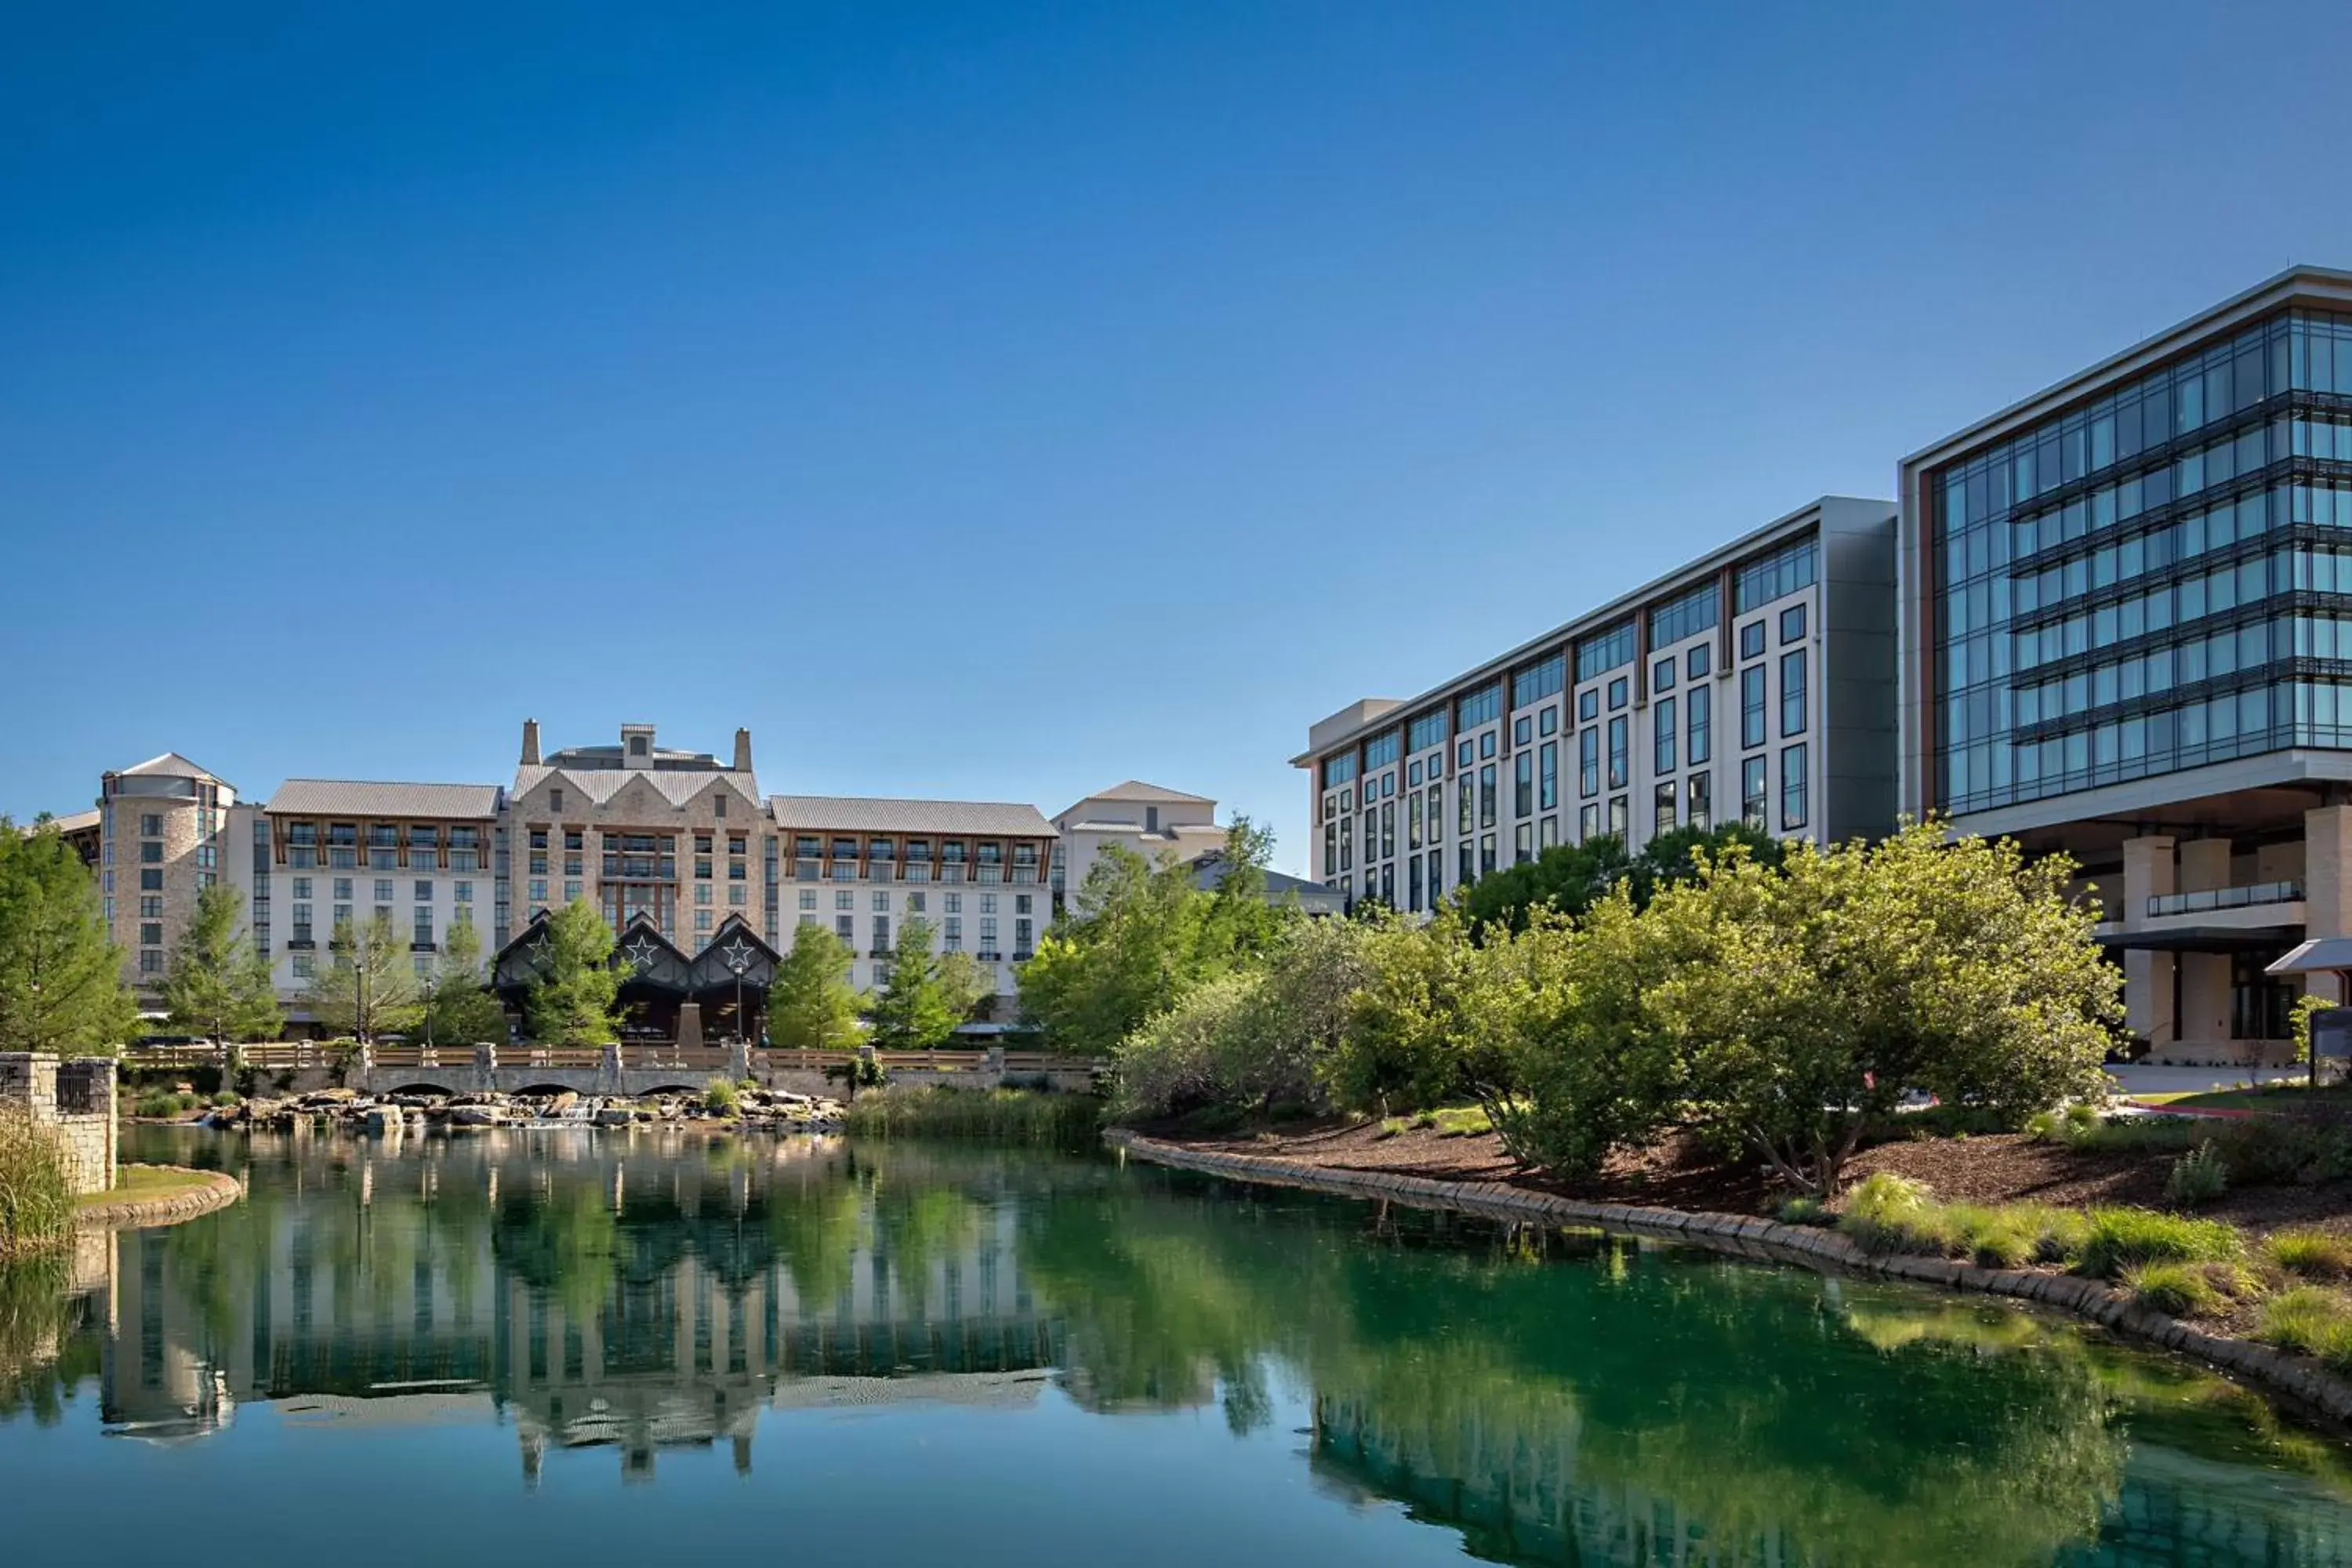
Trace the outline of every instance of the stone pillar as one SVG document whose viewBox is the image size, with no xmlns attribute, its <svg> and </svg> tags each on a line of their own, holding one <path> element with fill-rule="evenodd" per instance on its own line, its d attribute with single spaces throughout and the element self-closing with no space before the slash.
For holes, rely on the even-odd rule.
<svg viewBox="0 0 2352 1568">
<path fill-rule="evenodd" d="M 728 1048 L 726 1074 L 731 1081 L 740 1082 L 751 1077 L 751 1048 L 748 1041 L 739 1036 L 730 1040 Z"/>
<path fill-rule="evenodd" d="M 2223 1051 L 2231 1039 L 2231 960 L 2227 953 L 2189 952 L 2179 955 L 2181 973 L 2179 1033 L 2182 1045 Z M 2190 840 L 2179 846 L 2179 890 L 2191 892 L 2218 889 L 2230 886 L 2231 845 L 2226 837 Z"/>
<path fill-rule="evenodd" d="M 598 1092 L 610 1096 L 616 1096 L 625 1092 L 622 1047 L 618 1040 L 604 1042 L 599 1066 Z"/>
<path fill-rule="evenodd" d="M 2125 955 L 2126 1026 L 2134 1035 L 2147 1040 L 2153 1052 L 2160 1053 L 2178 1043 L 2178 1021 L 2174 1016 L 2176 958 L 2169 952 L 2126 949 Z M 2176 891 L 2175 841 L 2170 836 L 2152 835 L 2125 841 L 2121 903 L 2106 911 L 2128 931 L 2146 924 L 2148 900 Z"/>
<path fill-rule="evenodd" d="M 699 1048 L 704 1044 L 698 1003 L 689 1001 L 679 1005 L 677 1030 L 677 1043 L 680 1050 Z"/>
<path fill-rule="evenodd" d="M 496 1077 L 499 1064 L 497 1046 L 489 1042 L 479 1042 L 475 1045 L 473 1052 L 473 1070 L 477 1089 L 488 1093 L 496 1088 Z"/>
<path fill-rule="evenodd" d="M 2352 806 L 2336 805 L 2305 812 L 2305 936 L 2310 940 L 2352 935 Z M 2341 995 L 2336 975 L 2315 974 L 2303 977 L 2304 988 L 2342 1003 L 2351 999 Z"/>
</svg>

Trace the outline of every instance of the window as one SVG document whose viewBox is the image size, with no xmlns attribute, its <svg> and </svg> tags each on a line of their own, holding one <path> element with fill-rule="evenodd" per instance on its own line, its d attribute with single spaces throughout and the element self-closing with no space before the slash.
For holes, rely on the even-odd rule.
<svg viewBox="0 0 2352 1568">
<path fill-rule="evenodd" d="M 1801 603 L 1788 607 L 1780 613 L 1779 640 L 1783 644 L 1802 640 L 1806 634 L 1806 606 Z"/>
<path fill-rule="evenodd" d="M 960 892 L 950 891 L 943 894 L 944 909 L 947 913 L 953 914 L 961 912 L 961 896 Z"/>
<path fill-rule="evenodd" d="M 711 903 L 711 888 L 706 885 L 697 885 L 694 889 L 694 903 L 698 906 L 706 906 Z"/>
<path fill-rule="evenodd" d="M 1458 777 L 1456 787 L 1457 796 L 1456 829 L 1459 834 L 1469 834 L 1475 827 L 1475 774 L 1465 772 Z"/>
<path fill-rule="evenodd" d="M 1587 727 L 1580 732 L 1579 742 L 1580 795 L 1585 797 L 1596 796 L 1600 791 L 1599 752 L 1600 732 L 1597 727 Z"/>
<path fill-rule="evenodd" d="M 979 896 L 979 912 L 984 915 L 997 913 L 998 902 L 998 895 L 992 893 L 983 893 Z"/>
<path fill-rule="evenodd" d="M 160 814 L 142 814 L 140 818 L 140 831 L 142 836 L 148 837 L 160 837 L 163 834 L 163 819 Z"/>
<path fill-rule="evenodd" d="M 1393 800 L 1386 800 L 1381 807 L 1381 856 L 1385 858 L 1394 856 L 1396 845 L 1396 823 L 1395 804 Z"/>
<path fill-rule="evenodd" d="M 564 808 L 564 792 L 561 786 L 551 787 L 549 797 L 549 808 L 551 814 L 561 815 Z"/>
<path fill-rule="evenodd" d="M 1654 668 L 1652 683 L 1654 691 L 1664 692 L 1672 690 L 1676 684 L 1677 664 L 1672 657 L 1657 660 Z"/>
<path fill-rule="evenodd" d="M 473 901 L 474 885 L 470 880 L 462 880 L 454 884 L 453 891 L 455 902 L 460 905 L 468 905 Z"/>
<path fill-rule="evenodd" d="M 1423 867 L 1421 858 L 1416 855 L 1408 861 L 1408 910 L 1417 913 L 1422 910 Z"/>
<path fill-rule="evenodd" d="M 1687 825 L 1703 832 L 1711 828 L 1711 774 L 1702 773 L 1689 776 L 1686 786 Z"/>
<path fill-rule="evenodd" d="M 1685 676 L 1691 680 L 1700 680 L 1710 672 L 1710 653 L 1708 645 L 1703 643 L 1689 649 L 1685 657 Z"/>
<path fill-rule="evenodd" d="M 296 953 L 291 960 L 291 973 L 295 979 L 308 980 L 315 977 L 315 964 L 313 955 L 307 953 Z"/>
<path fill-rule="evenodd" d="M 908 912 L 918 914 L 925 912 L 927 908 L 927 894 L 920 890 L 910 890 L 908 896 L 907 906 Z M 1026 895 L 1023 899 L 1023 908 L 1027 908 Z"/>
<path fill-rule="evenodd" d="M 1661 698 L 1654 705 L 1654 773 L 1661 775 L 1672 773 L 1676 766 L 1677 738 L 1675 700 L 1672 698 Z"/>
<path fill-rule="evenodd" d="M 1587 689 L 1579 694 L 1577 709 L 1579 721 L 1589 722 L 1597 718 L 1599 710 L 1599 690 L 1597 687 Z"/>
<path fill-rule="evenodd" d="M 1743 624 L 1738 630 L 1739 656 L 1742 659 L 1760 657 L 1766 651 L 1766 628 L 1761 619 Z"/>
<path fill-rule="evenodd" d="M 1538 838 L 1539 847 L 1547 848 L 1558 845 L 1559 820 L 1557 816 L 1548 816 L 1540 819 Z"/>
<path fill-rule="evenodd" d="M 1491 827 L 1496 820 L 1497 809 L 1496 771 L 1495 764 L 1490 763 L 1482 765 L 1479 771 L 1479 826 Z"/>
<path fill-rule="evenodd" d="M 1406 748 L 1409 752 L 1417 753 L 1443 744 L 1447 738 L 1446 714 L 1443 709 L 1433 712 L 1425 713 L 1411 721 L 1407 728 Z"/>
<path fill-rule="evenodd" d="M 1809 537 L 1796 541 L 1738 570 L 1735 574 L 1734 614 L 1743 614 L 1813 584 L 1817 580 L 1818 554 L 1815 540 Z"/>
<path fill-rule="evenodd" d="M 160 842 L 150 841 L 142 843 L 140 858 L 142 864 L 158 865 L 162 863 L 163 857 L 163 847 Z"/>
<path fill-rule="evenodd" d="M 1419 850 L 1423 845 L 1423 797 L 1417 789 L 1407 797 L 1406 828 L 1406 846 L 1409 850 Z"/>
<path fill-rule="evenodd" d="M 814 889 L 803 889 L 798 891 L 797 906 L 800 910 L 814 910 L 816 907 L 816 894 Z"/>
<path fill-rule="evenodd" d="M 1557 807 L 1558 802 L 1558 742 L 1547 741 L 1538 747 L 1538 809 L 1548 811 Z"/>
<path fill-rule="evenodd" d="M 564 890 L 563 896 L 566 903 L 581 899 L 583 895 L 583 882 L 579 880 L 566 880 L 563 885 Z"/>
<path fill-rule="evenodd" d="M 549 856 L 543 851 L 532 851 L 529 857 L 529 870 L 530 874 L 543 876 L 548 873 L 549 864 Z"/>
<path fill-rule="evenodd" d="M 846 947 L 854 947 L 854 915 L 836 915 L 835 925 L 835 933 L 839 941 Z"/>
<path fill-rule="evenodd" d="M 1458 743 L 1456 750 L 1457 766 L 1466 768 L 1472 764 L 1475 756 L 1475 743 L 1472 740 L 1465 739 Z"/>
<path fill-rule="evenodd" d="M 1654 790 L 1654 835 L 1671 831 L 1676 826 L 1676 785 L 1675 780 L 1667 779 L 1656 784 Z"/>
<path fill-rule="evenodd" d="M 1603 632 L 1580 639 L 1575 646 L 1575 679 L 1580 683 L 1595 679 L 1610 670 L 1633 663 L 1634 657 L 1634 624 L 1629 620 Z"/>
<path fill-rule="evenodd" d="M 835 907 L 836 910 L 849 910 L 855 908 L 855 894 L 849 889 L 836 889 L 835 896 Z"/>
<path fill-rule="evenodd" d="M 1514 864 L 1523 864 L 1534 858 L 1533 837 L 1533 823 L 1522 822 L 1515 827 L 1514 845 Z"/>
<path fill-rule="evenodd" d="M 1687 715 L 1687 762 L 1694 766 L 1709 761 L 1711 747 L 1711 689 L 1702 683 L 1690 689 L 1685 700 Z"/>
<path fill-rule="evenodd" d="M 981 952 L 992 954 L 998 951 L 997 921 L 993 916 L 982 916 L 979 922 L 979 949 Z"/>
<path fill-rule="evenodd" d="M 1514 816 L 1524 817 L 1532 815 L 1534 795 L 1534 755 L 1531 752 L 1522 751 L 1516 754 L 1514 772 Z"/>
<path fill-rule="evenodd" d="M 1628 783 L 1630 742 L 1628 716 L 1621 715 L 1610 719 L 1608 725 L 1608 787 L 1614 790 L 1625 787 Z"/>
<path fill-rule="evenodd" d="M 1802 734 L 1806 728 L 1806 654 L 1801 648 L 1784 655 L 1781 660 L 1781 737 L 1786 738 Z"/>
<path fill-rule="evenodd" d="M 1530 705 L 1563 689 L 1566 679 L 1566 654 L 1555 653 L 1549 657 L 1520 667 L 1513 673 L 1511 706 L 1515 709 Z"/>
<path fill-rule="evenodd" d="M 1608 682 L 1608 706 L 1612 712 L 1625 707 L 1629 699 L 1629 682 L 1622 677 Z"/>
<path fill-rule="evenodd" d="M 890 919 L 887 915 L 878 914 L 874 917 L 872 924 L 872 941 L 874 951 L 877 954 L 888 952 L 891 948 L 890 927 Z"/>
<path fill-rule="evenodd" d="M 332 879 L 332 892 L 334 900 L 339 902 L 348 902 L 353 899 L 353 879 L 349 878 L 337 878 Z"/>
<path fill-rule="evenodd" d="M 871 897 L 871 908 L 877 911 L 887 911 L 891 907 L 891 895 L 888 889 L 875 889 Z"/>
<path fill-rule="evenodd" d="M 1363 772 L 1368 773 L 1394 763 L 1400 752 L 1401 732 L 1393 728 L 1364 743 L 1361 765 Z M 1146 831 L 1156 832 L 1159 828 L 1159 812 L 1157 806 L 1148 806 L 1146 813 Z"/>
<path fill-rule="evenodd" d="M 1629 796 L 1618 795 L 1611 798 L 1608 803 L 1608 833 L 1622 841 L 1628 837 L 1630 823 Z"/>
<path fill-rule="evenodd" d="M 1650 612 L 1651 641 L 1653 647 L 1667 646 L 1716 626 L 1719 617 L 1719 598 L 1715 582 L 1709 581 L 1692 588 Z"/>
<path fill-rule="evenodd" d="M 943 920 L 942 933 L 942 951 L 961 951 L 962 939 L 961 917 L 948 916 Z"/>
<path fill-rule="evenodd" d="M 431 944 L 434 940 L 433 910 L 429 905 L 419 905 L 415 907 L 413 913 L 413 941 L 418 944 Z"/>
<path fill-rule="evenodd" d="M 1767 674 L 1764 665 L 1755 665 L 1744 668 L 1740 674 L 1741 694 L 1741 743 L 1744 748 L 1763 745 L 1767 739 L 1766 700 Z"/>
<path fill-rule="evenodd" d="M 160 868 L 142 868 L 140 873 L 140 886 L 142 890 L 160 892 L 163 887 L 163 872 Z"/>
<path fill-rule="evenodd" d="M 1479 841 L 1479 864 L 1481 876 L 1490 874 L 1497 868 L 1496 834 L 1489 832 L 1482 835 Z"/>
<path fill-rule="evenodd" d="M 1807 826 L 1808 808 L 1807 791 L 1808 777 L 1807 747 L 1802 743 L 1783 748 L 1781 754 L 1781 784 L 1780 826 L 1783 830 L 1801 829 Z"/>
<path fill-rule="evenodd" d="M 1590 841 L 1599 836 L 1600 825 L 1599 806 L 1596 803 L 1583 805 L 1580 810 L 1579 822 L 1579 842 Z"/>
<path fill-rule="evenodd" d="M 1501 682 L 1496 681 L 1461 699 L 1456 705 L 1456 727 L 1457 732 L 1475 729 L 1496 719 L 1500 711 Z"/>
<path fill-rule="evenodd" d="M 1479 755 L 1483 758 L 1489 758 L 1495 756 L 1496 750 L 1496 735 L 1495 731 L 1490 731 L 1479 736 Z"/>
<path fill-rule="evenodd" d="M 1475 845 L 1473 839 L 1465 837 L 1457 847 L 1457 884 L 1467 887 L 1476 879 Z"/>
<path fill-rule="evenodd" d="M 142 944 L 161 944 L 163 940 L 161 922 L 149 922 L 140 925 L 140 940 Z"/>
<path fill-rule="evenodd" d="M 1760 830 L 1766 828 L 1767 760 L 1759 755 L 1743 760 L 1741 773 L 1741 818 L 1748 826 Z"/>
<path fill-rule="evenodd" d="M 139 900 L 140 914 L 142 919 L 160 921 L 163 917 L 163 900 L 159 896 L 142 896 Z"/>
<path fill-rule="evenodd" d="M 416 901 L 422 903 L 430 902 L 434 897 L 433 883 L 428 879 L 416 879 L 414 883 L 414 897 Z"/>
<path fill-rule="evenodd" d="M 1556 704 L 1542 709 L 1538 715 L 1538 733 L 1549 737 L 1558 733 L 1559 726 L 1559 709 Z"/>
<path fill-rule="evenodd" d="M 394 898 L 394 881 L 391 879 L 376 879 L 373 885 L 374 901 L 380 904 L 389 904 Z"/>
<path fill-rule="evenodd" d="M 547 900 L 548 882 L 542 879 L 531 879 L 529 882 L 529 897 L 534 904 L 543 905 Z"/>
<path fill-rule="evenodd" d="M 1515 721 L 1513 727 L 1513 742 L 1515 747 L 1525 747 L 1530 742 L 1532 736 L 1532 719 L 1528 716 L 1521 716 Z"/>
</svg>

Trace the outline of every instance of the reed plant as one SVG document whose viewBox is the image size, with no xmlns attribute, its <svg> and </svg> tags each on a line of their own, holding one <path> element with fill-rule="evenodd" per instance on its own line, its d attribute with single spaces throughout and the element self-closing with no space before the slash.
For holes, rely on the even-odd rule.
<svg viewBox="0 0 2352 1568">
<path fill-rule="evenodd" d="M 964 1089 L 939 1087 L 893 1087 L 861 1094 L 844 1108 L 844 1121 L 851 1133 L 877 1137 L 939 1138 L 1069 1147 L 1088 1146 L 1099 1133 L 1103 1102 L 1094 1096 L 1014 1089 Z"/>
<path fill-rule="evenodd" d="M 35 1123 L 26 1112 L 16 1108 L 0 1108 L 0 1255 L 56 1246 L 71 1237 L 76 1199 L 64 1155 L 53 1133 Z"/>
</svg>

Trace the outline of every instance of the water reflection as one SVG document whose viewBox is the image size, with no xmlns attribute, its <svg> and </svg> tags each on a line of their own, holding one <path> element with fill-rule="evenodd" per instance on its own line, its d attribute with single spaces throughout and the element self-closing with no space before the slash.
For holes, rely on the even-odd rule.
<svg viewBox="0 0 2352 1568">
<path fill-rule="evenodd" d="M 927 1404 L 1024 1409 L 1055 1400 L 1106 1421 L 1213 1411 L 1187 1438 L 1262 1465 L 1306 1465 L 1324 1500 L 1447 1530 L 1475 1554 L 1496 1561 L 1628 1564 L 2335 1563 L 2352 1561 L 2352 1488 L 2341 1450 L 2217 1380 L 2002 1307 L 1715 1259 L 1597 1236 L 1548 1234 L 1039 1155 L 800 1142 L 743 1145 L 580 1133 L 191 1145 L 240 1164 L 249 1201 L 190 1226 L 116 1236 L 65 1258 L 0 1271 L 0 1424 L 69 1420 L 71 1391 L 92 1386 L 107 1430 L 148 1440 L 236 1443 L 238 1407 L 267 1400 L 286 1423 L 510 1425 L 521 1477 L 535 1485 L 552 1451 L 609 1447 L 625 1479 L 651 1479 L 665 1449 L 721 1449 L 748 1474 L 763 1423 L 827 1407 Z"/>
</svg>

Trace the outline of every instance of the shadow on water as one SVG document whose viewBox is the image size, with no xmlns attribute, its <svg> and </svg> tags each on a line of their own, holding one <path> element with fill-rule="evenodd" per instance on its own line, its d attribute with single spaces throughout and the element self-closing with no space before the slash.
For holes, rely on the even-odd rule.
<svg viewBox="0 0 2352 1568">
<path fill-rule="evenodd" d="M 1024 1410 L 1051 1389 L 1097 1420 L 1213 1411 L 1203 1442 L 1263 1444 L 1267 1464 L 1304 1465 L 1322 1496 L 1360 1511 L 1395 1505 L 1492 1561 L 1626 1563 L 2314 1563 L 2352 1562 L 2352 1469 L 2337 1443 L 2281 1422 L 2264 1403 L 2204 1373 L 2006 1307 L 1723 1259 L 1596 1234 L 1540 1232 L 1027 1152 L 806 1142 L 735 1143 L 497 1133 L 389 1144 L 321 1138 L 173 1146 L 244 1168 L 250 1200 L 206 1219 L 0 1270 L 0 1422 L 57 1423 L 86 1384 L 110 1432 L 227 1441 L 239 1406 L 272 1401 L 289 1418 L 507 1421 L 530 1482 L 554 1449 L 611 1447 L 625 1479 L 649 1480 L 664 1449 L 726 1446 L 747 1470 L 761 1413 L 915 1399 Z"/>
</svg>

